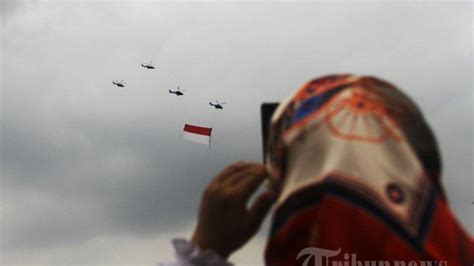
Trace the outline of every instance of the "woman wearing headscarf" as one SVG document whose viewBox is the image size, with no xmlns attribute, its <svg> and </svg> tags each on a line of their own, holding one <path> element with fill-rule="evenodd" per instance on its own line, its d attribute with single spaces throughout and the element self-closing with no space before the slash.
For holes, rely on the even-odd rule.
<svg viewBox="0 0 474 266">
<path fill-rule="evenodd" d="M 461 227 L 450 210 L 440 181 L 441 161 L 435 138 L 418 108 L 410 99 L 391 84 L 374 77 L 362 77 L 344 74 L 327 76 L 310 81 L 279 105 L 272 118 L 265 168 L 256 164 L 238 163 L 226 169 L 210 183 L 203 196 L 197 227 L 191 241 L 175 240 L 179 265 L 230 265 L 225 259 L 254 235 L 272 204 L 276 200 L 272 226 L 266 249 L 265 265 L 321 265 L 325 262 L 336 262 L 340 265 L 362 265 L 366 262 L 381 261 L 390 265 L 420 265 L 422 261 L 439 265 L 472 265 L 474 261 L 474 241 Z M 261 194 L 250 208 L 246 208 L 247 200 L 265 178 L 271 185 Z"/>
</svg>

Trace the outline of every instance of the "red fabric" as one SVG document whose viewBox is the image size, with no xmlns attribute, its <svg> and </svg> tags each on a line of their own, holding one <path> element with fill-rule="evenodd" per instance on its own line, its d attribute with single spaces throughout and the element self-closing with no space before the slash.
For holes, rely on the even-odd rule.
<svg viewBox="0 0 474 266">
<path fill-rule="evenodd" d="M 438 199 L 436 203 L 436 210 L 434 216 L 433 223 L 430 228 L 424 247 L 427 253 L 435 260 L 448 260 L 448 265 L 474 265 L 474 239 L 465 232 L 463 230 L 456 220 L 444 201 Z"/>
<path fill-rule="evenodd" d="M 186 124 L 183 130 L 186 132 L 202 135 L 209 136 L 211 135 L 212 128 L 203 127 Z"/>
<path fill-rule="evenodd" d="M 344 261 L 344 253 L 356 254 L 358 261 L 376 261 L 381 260 L 391 262 L 404 260 L 407 264 L 411 261 L 446 261 L 448 265 L 472 265 L 474 261 L 474 244 L 473 239 L 468 237 L 456 221 L 443 201 L 438 198 L 435 208 L 434 221 L 431 225 L 421 250 L 417 250 L 376 217 L 346 201 L 334 196 L 325 196 L 321 202 L 299 212 L 288 219 L 284 225 L 267 243 L 266 258 L 266 265 L 302 265 L 302 260 L 296 260 L 297 256 L 301 250 L 310 246 L 331 250 L 337 250 L 341 248 L 340 254 L 332 259 L 339 261 Z"/>
</svg>

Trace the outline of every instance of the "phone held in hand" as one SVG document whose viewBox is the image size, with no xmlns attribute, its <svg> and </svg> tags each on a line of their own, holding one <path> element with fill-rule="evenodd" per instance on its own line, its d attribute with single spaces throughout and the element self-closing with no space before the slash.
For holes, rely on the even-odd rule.
<svg viewBox="0 0 474 266">
<path fill-rule="evenodd" d="M 261 113 L 261 117 L 262 147 L 263 161 L 265 164 L 266 156 L 266 147 L 268 143 L 269 132 L 271 123 L 271 118 L 279 103 L 275 102 L 271 102 L 273 103 L 262 103 L 260 109 Z"/>
</svg>

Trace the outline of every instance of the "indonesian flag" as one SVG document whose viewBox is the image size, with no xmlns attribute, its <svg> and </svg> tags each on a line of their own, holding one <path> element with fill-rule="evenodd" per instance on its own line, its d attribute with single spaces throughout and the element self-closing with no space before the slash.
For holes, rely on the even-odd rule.
<svg viewBox="0 0 474 266">
<path fill-rule="evenodd" d="M 184 138 L 188 140 L 203 144 L 208 144 L 210 148 L 210 140 L 212 129 L 212 128 L 196 126 L 187 124 L 186 123 L 183 130 L 184 134 Z"/>
</svg>

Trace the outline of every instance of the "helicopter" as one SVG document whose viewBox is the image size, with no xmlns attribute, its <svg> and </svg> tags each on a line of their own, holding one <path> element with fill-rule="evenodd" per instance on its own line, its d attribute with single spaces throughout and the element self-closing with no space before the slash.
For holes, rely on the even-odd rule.
<svg viewBox="0 0 474 266">
<path fill-rule="evenodd" d="M 155 67 L 152 63 L 152 61 L 148 62 L 150 63 L 143 63 L 140 65 L 144 68 L 151 69 L 155 69 Z"/>
<path fill-rule="evenodd" d="M 213 106 L 215 109 L 223 109 L 223 106 L 222 105 L 226 104 L 226 102 L 220 103 L 216 100 L 215 101 L 216 103 L 215 104 L 211 102 L 209 102 L 209 105 Z"/>
<path fill-rule="evenodd" d="M 183 96 L 184 94 L 182 90 L 181 92 L 179 87 L 180 86 L 178 86 L 176 91 L 174 91 L 170 89 L 169 92 L 171 94 L 176 94 L 178 96 Z"/>
<path fill-rule="evenodd" d="M 123 78 L 121 81 L 114 80 L 112 81 L 113 85 L 116 85 L 118 87 L 125 87 L 125 83 L 123 82 Z"/>
</svg>

